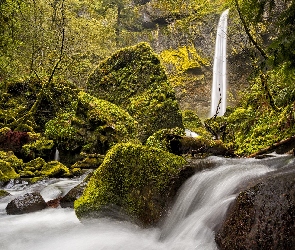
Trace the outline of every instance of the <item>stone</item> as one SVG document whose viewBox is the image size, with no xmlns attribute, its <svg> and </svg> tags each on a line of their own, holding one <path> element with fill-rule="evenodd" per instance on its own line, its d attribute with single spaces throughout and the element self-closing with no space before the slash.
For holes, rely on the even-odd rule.
<svg viewBox="0 0 295 250">
<path fill-rule="evenodd" d="M 38 211 L 47 208 L 47 204 L 39 193 L 28 193 L 26 194 L 18 197 L 9 202 L 6 208 L 6 210 L 7 214 L 12 215 L 22 214 L 27 213 Z"/>
<path fill-rule="evenodd" d="M 290 168 L 281 170 L 260 179 L 240 193 L 233 204 L 228 213 L 225 220 L 216 234 L 216 241 L 220 250 L 224 250 L 228 249 L 232 250 L 239 249 L 249 250 L 262 249 L 276 250 L 295 249 L 295 176 L 294 165 Z"/>
</svg>

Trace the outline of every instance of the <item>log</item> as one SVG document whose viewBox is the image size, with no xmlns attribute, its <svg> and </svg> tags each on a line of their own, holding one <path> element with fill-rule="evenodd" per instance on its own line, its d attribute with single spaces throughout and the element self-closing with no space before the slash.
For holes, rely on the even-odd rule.
<svg viewBox="0 0 295 250">
<path fill-rule="evenodd" d="M 275 151 L 275 152 L 279 154 L 283 154 L 288 152 L 291 150 L 293 150 L 293 154 L 294 154 L 295 144 L 295 135 L 293 136 L 275 143 L 268 147 L 260 150 L 258 152 L 254 153 L 249 156 L 250 158 L 265 154 L 271 153 Z"/>
</svg>

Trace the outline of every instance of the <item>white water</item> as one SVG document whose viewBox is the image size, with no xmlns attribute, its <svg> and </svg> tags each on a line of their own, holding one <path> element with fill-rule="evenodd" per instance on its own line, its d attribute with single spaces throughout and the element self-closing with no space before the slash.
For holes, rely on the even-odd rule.
<svg viewBox="0 0 295 250">
<path fill-rule="evenodd" d="M 218 107 L 218 116 L 224 115 L 226 108 L 226 104 L 227 94 L 226 96 L 227 88 L 227 79 L 226 62 L 227 64 L 226 58 L 227 36 L 227 19 L 229 10 L 225 10 L 222 14 L 219 21 L 217 29 L 216 41 L 215 48 L 215 52 L 213 68 L 213 78 L 211 94 L 211 118 L 215 115 Z M 220 99 L 221 102 L 219 106 Z"/>
<path fill-rule="evenodd" d="M 236 188 L 242 183 L 254 177 L 262 175 L 290 162 L 291 158 L 286 155 L 273 159 L 258 160 L 254 159 L 227 159 L 215 157 L 211 157 L 205 160 L 216 164 L 213 169 L 200 172 L 189 179 L 183 187 L 169 215 L 165 220 L 162 226 L 158 228 L 144 229 L 127 222 L 117 221 L 106 218 L 95 220 L 90 224 L 84 225 L 80 223 L 72 209 L 50 209 L 23 215 L 6 215 L 5 210 L 6 205 L 13 197 L 4 198 L 0 200 L 0 250 L 116 250 L 191 250 L 195 249 L 204 250 L 210 250 L 217 249 L 214 240 L 214 228 L 222 219 L 230 203 L 237 194 Z M 6 189 L 15 196 L 30 191 L 38 190 L 49 198 L 51 190 L 55 195 L 60 195 L 56 188 L 63 194 L 80 181 L 63 179 L 59 181 L 54 180 L 49 183 L 45 182 L 31 186 L 17 185 Z"/>
<path fill-rule="evenodd" d="M 59 151 L 56 147 L 56 149 L 54 157 L 54 161 L 59 161 L 60 157 L 59 156 Z"/>
</svg>

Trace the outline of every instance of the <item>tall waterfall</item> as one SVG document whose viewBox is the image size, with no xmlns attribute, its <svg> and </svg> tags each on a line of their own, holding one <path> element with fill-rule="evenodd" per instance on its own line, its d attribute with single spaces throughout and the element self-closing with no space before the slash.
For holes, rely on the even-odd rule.
<svg viewBox="0 0 295 250">
<path fill-rule="evenodd" d="M 227 32 L 227 19 L 229 10 L 227 8 L 222 14 L 218 23 L 216 40 L 215 51 L 213 70 L 213 80 L 212 84 L 211 103 L 211 117 L 215 115 L 217 110 L 218 116 L 222 116 L 226 110 L 226 94 L 227 90 L 226 83 L 227 79 L 226 74 L 226 54 Z"/>
</svg>

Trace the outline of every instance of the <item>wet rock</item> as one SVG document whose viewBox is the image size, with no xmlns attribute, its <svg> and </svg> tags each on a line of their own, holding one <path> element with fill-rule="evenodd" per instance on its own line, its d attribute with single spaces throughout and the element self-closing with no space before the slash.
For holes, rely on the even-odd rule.
<svg viewBox="0 0 295 250">
<path fill-rule="evenodd" d="M 53 208 L 57 208 L 60 204 L 60 198 L 61 200 L 60 196 L 59 198 L 54 199 L 46 202 L 47 206 Z"/>
<path fill-rule="evenodd" d="M 39 193 L 28 193 L 24 195 L 16 198 L 7 204 L 6 210 L 7 214 L 13 215 L 20 214 L 28 213 L 38 211 L 46 208 L 47 204 Z"/>
<path fill-rule="evenodd" d="M 74 203 L 78 198 L 82 196 L 84 189 L 86 188 L 87 182 L 82 182 L 82 183 L 78 185 L 72 189 L 60 200 L 60 204 L 62 208 L 66 208 L 68 207 L 72 208 L 74 207 Z"/>
<path fill-rule="evenodd" d="M 276 250 L 295 249 L 295 171 L 292 169 L 283 170 L 270 175 L 261 179 L 251 186 L 240 193 L 231 207 L 223 224 L 216 234 L 216 242 L 221 250 L 230 249 L 230 250 L 237 249 L 253 250 L 256 249 L 271 249 Z"/>
</svg>

